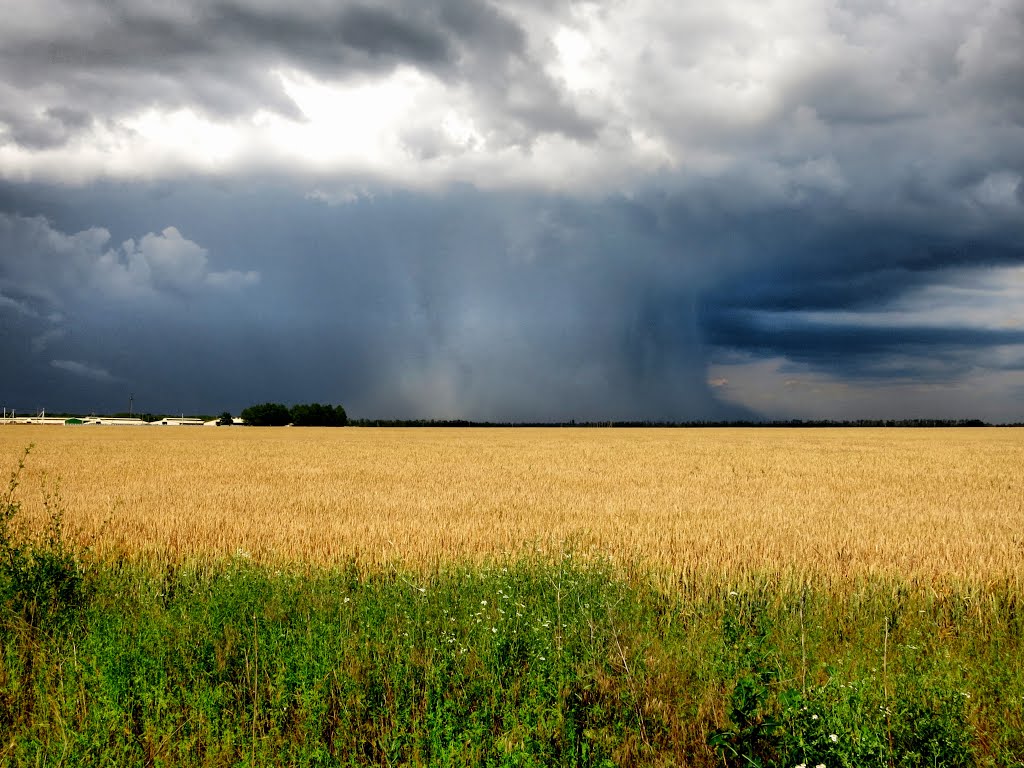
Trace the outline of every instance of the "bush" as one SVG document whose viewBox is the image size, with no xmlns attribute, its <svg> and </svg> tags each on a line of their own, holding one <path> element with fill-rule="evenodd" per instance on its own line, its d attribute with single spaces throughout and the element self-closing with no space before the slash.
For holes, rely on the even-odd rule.
<svg viewBox="0 0 1024 768">
<path fill-rule="evenodd" d="M 974 765 L 971 743 L 972 729 L 967 719 L 962 695 L 941 682 L 922 674 L 904 674 L 895 678 L 892 693 L 887 696 L 881 681 L 874 677 L 858 680 L 833 677 L 822 685 L 809 689 L 805 695 L 792 691 L 782 697 L 784 727 L 780 732 L 780 751 L 785 757 L 783 764 L 823 765 L 851 768 L 867 765 L 887 765 L 902 768 L 920 768 L 937 765 L 959 768 Z"/>
<path fill-rule="evenodd" d="M 974 733 L 965 708 L 966 696 L 936 661 L 926 662 L 917 645 L 904 644 L 899 672 L 857 671 L 827 667 L 823 679 L 799 689 L 791 687 L 797 676 L 785 663 L 772 617 L 780 616 L 756 596 L 730 594 L 723 614 L 721 673 L 732 682 L 724 726 L 711 731 L 707 740 L 726 767 L 765 768 L 772 766 L 827 766 L 831 768 L 858 768 L 869 765 L 914 768 L 939 765 L 956 768 L 974 765 L 972 742 Z"/>
<path fill-rule="evenodd" d="M 0 502 L 0 604 L 14 615 L 19 616 L 33 628 L 57 619 L 69 610 L 80 608 L 85 603 L 85 580 L 78 550 L 67 542 L 64 534 L 63 511 L 57 496 L 44 490 L 43 503 L 49 515 L 43 530 L 35 533 L 19 530 L 17 517 L 21 511 L 21 501 L 16 497 L 22 471 L 32 448 L 31 444 L 25 451 L 10 476 L 6 495 Z"/>
</svg>

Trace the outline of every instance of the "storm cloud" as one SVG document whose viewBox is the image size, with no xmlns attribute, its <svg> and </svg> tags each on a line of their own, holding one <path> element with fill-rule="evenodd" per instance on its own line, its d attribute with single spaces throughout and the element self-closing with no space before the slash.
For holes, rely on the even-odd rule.
<svg viewBox="0 0 1024 768">
<path fill-rule="evenodd" d="M 217 412 L 265 399 L 342 401 L 354 415 L 534 420 L 937 417 L 1024 421 L 1024 5 L 1017 3 L 725 2 L 720 4 L 471 2 L 461 0 L 313 3 L 296 10 L 252 0 L 158 4 L 45 2 L 13 4 L 0 39 L 0 336 L 7 354 L 0 396 L 21 407 L 113 408 L 133 391 L 155 410 Z"/>
</svg>

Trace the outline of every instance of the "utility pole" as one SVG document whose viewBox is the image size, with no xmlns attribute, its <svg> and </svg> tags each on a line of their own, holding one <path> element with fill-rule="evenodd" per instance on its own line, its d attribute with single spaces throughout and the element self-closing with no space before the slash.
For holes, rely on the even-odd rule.
<svg viewBox="0 0 1024 768">
<path fill-rule="evenodd" d="M 131 418 L 133 415 L 133 406 L 134 394 L 132 393 L 130 394 L 129 405 L 129 417 Z"/>
</svg>

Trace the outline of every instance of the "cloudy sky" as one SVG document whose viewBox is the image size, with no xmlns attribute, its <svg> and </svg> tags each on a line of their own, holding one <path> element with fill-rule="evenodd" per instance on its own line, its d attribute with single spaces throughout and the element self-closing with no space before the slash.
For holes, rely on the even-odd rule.
<svg viewBox="0 0 1024 768">
<path fill-rule="evenodd" d="M 313 0 L 295 5 L 267 0 L 0 0 L 0 400 L 6 408 L 92 411 L 135 410 L 219 413 L 262 401 L 343 403 L 352 416 L 522 420 L 794 418 L 976 418 L 1024 422 L 1024 0 L 721 0 L 715 3 L 656 0 Z"/>
</svg>

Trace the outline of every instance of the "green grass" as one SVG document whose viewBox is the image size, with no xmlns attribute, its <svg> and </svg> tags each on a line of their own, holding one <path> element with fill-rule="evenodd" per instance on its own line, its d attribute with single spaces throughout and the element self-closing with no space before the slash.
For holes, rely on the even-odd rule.
<svg viewBox="0 0 1024 768">
<path fill-rule="evenodd" d="M 34 624 L 7 603 L 0 620 L 3 657 L 0 666 L 0 763 L 7 765 L 710 765 L 1020 765 L 1024 759 L 1024 629 L 1018 597 L 1000 589 L 945 595 L 888 583 L 864 583 L 844 596 L 797 589 L 767 579 L 739 590 L 675 597 L 620 579 L 607 564 L 576 564 L 568 556 L 557 562 L 521 560 L 479 568 L 452 568 L 432 574 L 336 572 L 278 573 L 239 560 L 210 567 L 157 570 L 136 565 L 96 564 L 85 575 L 87 595 Z"/>
</svg>

